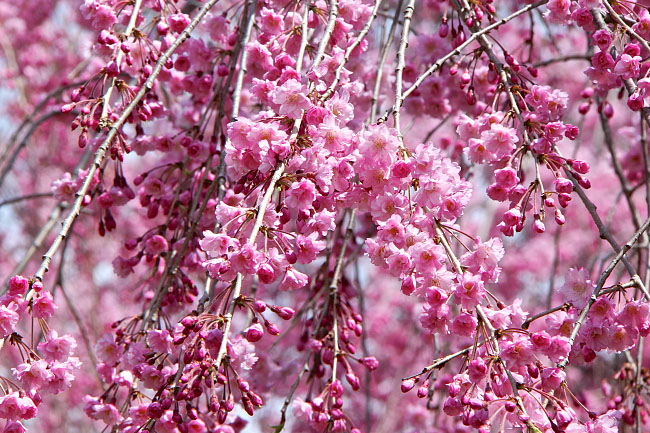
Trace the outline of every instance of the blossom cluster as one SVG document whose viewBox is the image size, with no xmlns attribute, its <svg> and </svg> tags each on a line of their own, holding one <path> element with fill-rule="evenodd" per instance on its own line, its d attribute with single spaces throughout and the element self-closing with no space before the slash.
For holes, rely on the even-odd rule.
<svg viewBox="0 0 650 433">
<path fill-rule="evenodd" d="M 650 423 L 648 353 L 643 339 L 650 334 L 649 249 L 648 126 L 650 15 L 642 2 L 615 4 L 594 0 L 525 2 L 391 1 L 107 0 L 23 0 L 0 6 L 1 77 L 8 79 L 6 117 L 18 126 L 0 155 L 1 216 L 10 222 L 0 228 L 0 269 L 9 276 L 0 294 L 0 429 L 8 433 L 67 430 L 72 423 L 119 432 L 232 433 L 260 429 L 356 433 L 382 430 L 441 432 L 525 430 L 529 432 L 612 433 L 631 426 L 642 432 Z"/>
</svg>

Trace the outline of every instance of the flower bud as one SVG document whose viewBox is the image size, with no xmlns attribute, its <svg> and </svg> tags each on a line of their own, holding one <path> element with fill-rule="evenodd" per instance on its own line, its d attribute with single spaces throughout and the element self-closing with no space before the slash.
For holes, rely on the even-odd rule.
<svg viewBox="0 0 650 433">
<path fill-rule="evenodd" d="M 443 410 L 446 415 L 451 416 L 457 416 L 462 414 L 463 408 L 461 402 L 457 399 L 452 397 L 448 397 L 445 401 L 443 406 Z"/>
<path fill-rule="evenodd" d="M 270 322 L 265 323 L 268 333 L 274 336 L 280 335 L 280 331 L 278 327 L 274 324 Z"/>
<path fill-rule="evenodd" d="M 405 379 L 407 380 L 403 380 L 401 384 L 401 391 L 404 393 L 406 393 L 412 389 L 415 385 L 415 380 L 413 379 Z"/>
<path fill-rule="evenodd" d="M 330 386 L 330 392 L 332 397 L 338 397 L 342 396 L 344 392 L 344 388 L 343 385 L 340 380 L 336 379 L 337 380 L 334 380 Z"/>
<path fill-rule="evenodd" d="M 415 277 L 412 273 L 411 275 L 406 276 L 402 282 L 401 286 L 401 290 L 405 295 L 409 296 L 415 291 L 416 287 L 416 281 Z"/>
<path fill-rule="evenodd" d="M 246 340 L 252 343 L 259 341 L 263 337 L 264 333 L 264 329 L 260 323 L 255 323 L 245 330 L 245 336 Z"/>
<path fill-rule="evenodd" d="M 346 379 L 354 391 L 358 390 L 360 387 L 360 380 L 358 376 L 357 376 L 352 372 L 348 372 L 345 376 Z"/>
<path fill-rule="evenodd" d="M 146 415 L 150 418 L 157 419 L 161 417 L 164 411 L 163 410 L 160 403 L 156 402 L 150 403 L 146 410 Z"/>
<path fill-rule="evenodd" d="M 276 313 L 281 319 L 286 320 L 291 320 L 294 316 L 296 311 L 289 307 L 282 307 L 277 309 Z"/>
<path fill-rule="evenodd" d="M 488 369 L 486 364 L 483 358 L 479 357 L 474 359 L 469 363 L 468 370 L 470 380 L 475 383 L 485 378 Z"/>
<path fill-rule="evenodd" d="M 378 368 L 379 364 L 376 358 L 371 356 L 370 357 L 366 357 L 361 360 L 362 364 L 370 371 L 372 371 Z"/>
<path fill-rule="evenodd" d="M 522 216 L 521 213 L 520 209 L 518 207 L 514 207 L 505 212 L 503 216 L 503 222 L 507 225 L 513 227 L 511 226 L 516 226 L 520 221 Z"/>
<path fill-rule="evenodd" d="M 253 308 L 256 312 L 261 313 L 262 313 L 266 310 L 267 306 L 265 302 L 260 300 L 256 300 L 253 304 Z"/>
<path fill-rule="evenodd" d="M 268 263 L 264 263 L 258 268 L 257 275 L 260 281 L 265 284 L 269 284 L 273 282 L 275 278 L 275 272 L 272 266 Z"/>
</svg>

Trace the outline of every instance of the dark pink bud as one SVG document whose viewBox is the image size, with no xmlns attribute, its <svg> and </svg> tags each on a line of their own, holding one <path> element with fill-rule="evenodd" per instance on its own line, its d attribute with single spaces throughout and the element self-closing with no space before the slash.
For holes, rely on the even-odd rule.
<svg viewBox="0 0 650 433">
<path fill-rule="evenodd" d="M 438 33 L 441 38 L 445 38 L 448 36 L 449 32 L 449 24 L 448 26 L 447 22 L 444 22 L 440 25 L 439 32 L 440 33 Z"/>
<path fill-rule="evenodd" d="M 278 327 L 274 324 L 270 322 L 267 322 L 266 325 L 267 330 L 269 333 L 270 334 L 274 336 L 280 335 L 280 331 Z"/>
<path fill-rule="evenodd" d="M 229 70 L 226 64 L 222 63 L 218 65 L 217 70 L 217 74 L 219 77 L 223 77 L 228 76 L 229 72 Z"/>
<path fill-rule="evenodd" d="M 503 218 L 503 222 L 509 226 L 516 226 L 520 221 L 522 216 L 519 207 L 509 209 L 507 212 L 504 213 Z"/>
<path fill-rule="evenodd" d="M 403 393 L 407 393 L 409 391 L 414 387 L 416 382 L 415 381 L 414 379 L 405 379 L 407 380 L 403 380 L 401 384 L 401 390 Z"/>
<path fill-rule="evenodd" d="M 119 73 L 120 71 L 118 66 L 116 62 L 112 61 L 106 65 L 106 74 L 110 77 L 116 77 Z"/>
<path fill-rule="evenodd" d="M 582 115 L 586 115 L 588 113 L 591 106 L 591 102 L 582 102 L 579 106 L 578 108 L 578 112 Z"/>
<path fill-rule="evenodd" d="M 594 92 L 595 91 L 593 87 L 588 87 L 582 91 L 580 96 L 585 99 L 591 98 L 593 96 Z"/>
<path fill-rule="evenodd" d="M 22 296 L 26 292 L 29 287 L 29 280 L 23 276 L 17 275 L 12 277 L 9 281 L 9 294 L 13 296 Z"/>
<path fill-rule="evenodd" d="M 404 178 L 408 177 L 411 173 L 411 169 L 410 164 L 406 161 L 402 160 L 398 160 L 400 161 L 396 162 L 392 169 L 392 173 L 395 177 L 400 178 Z"/>
<path fill-rule="evenodd" d="M 486 376 L 488 368 L 483 358 L 478 357 L 472 360 L 469 364 L 468 369 L 469 377 L 472 382 L 478 382 Z"/>
<path fill-rule="evenodd" d="M 250 384 L 246 380 L 239 378 L 238 377 L 237 381 L 239 389 L 243 392 L 249 392 L 250 390 Z"/>
<path fill-rule="evenodd" d="M 570 194 L 573 190 L 573 186 L 572 182 L 568 179 L 560 177 L 556 179 L 554 183 L 555 189 L 558 193 Z"/>
<path fill-rule="evenodd" d="M 354 373 L 350 371 L 345 376 L 346 379 L 348 383 L 349 383 L 353 390 L 357 391 L 360 387 L 360 381 L 359 377 L 354 374 Z"/>
<path fill-rule="evenodd" d="M 334 380 L 330 386 L 330 393 L 332 397 L 338 397 L 342 396 L 344 392 L 344 388 L 343 385 L 340 380 L 336 379 L 337 380 Z"/>
<path fill-rule="evenodd" d="M 470 83 L 471 81 L 471 75 L 466 70 L 461 76 L 461 84 L 464 86 Z"/>
<path fill-rule="evenodd" d="M 460 384 L 459 386 L 458 382 L 455 381 L 448 384 L 448 392 L 451 397 L 454 397 L 458 395 L 460 391 Z"/>
<path fill-rule="evenodd" d="M 258 300 L 253 303 L 253 308 L 256 312 L 261 313 L 265 311 L 267 307 L 267 306 L 265 302 L 260 300 Z"/>
<path fill-rule="evenodd" d="M 251 401 L 251 402 L 254 406 L 261 407 L 263 404 L 263 400 L 260 396 L 255 393 L 251 391 L 247 394 Z"/>
<path fill-rule="evenodd" d="M 192 328 L 197 321 L 197 317 L 195 316 L 187 316 L 183 318 L 180 323 L 186 328 Z"/>
<path fill-rule="evenodd" d="M 585 189 L 587 189 L 591 188 L 591 182 L 586 178 L 580 175 L 576 174 L 574 174 L 574 176 L 579 184 Z"/>
<path fill-rule="evenodd" d="M 596 358 L 596 354 L 594 350 L 586 346 L 584 346 L 581 351 L 582 353 L 583 359 L 587 362 L 591 362 Z"/>
<path fill-rule="evenodd" d="M 160 403 L 156 402 L 153 402 L 147 407 L 146 412 L 147 416 L 154 419 L 157 419 L 161 417 L 164 411 L 163 410 Z"/>
<path fill-rule="evenodd" d="M 286 248 L 284 252 L 285 252 L 285 256 L 288 262 L 293 265 L 294 264 L 297 262 L 297 256 L 295 252 L 291 249 L 290 248 Z"/>
<path fill-rule="evenodd" d="M 577 172 L 581 174 L 586 174 L 588 173 L 590 168 L 589 164 L 585 161 L 577 160 L 573 160 L 570 164 L 573 169 Z"/>
<path fill-rule="evenodd" d="M 262 338 L 264 334 L 264 330 L 261 324 L 255 323 L 245 330 L 245 336 L 246 340 L 253 343 L 258 341 Z"/>
<path fill-rule="evenodd" d="M 224 424 L 226 421 L 228 414 L 228 413 L 225 409 L 221 408 L 220 408 L 217 413 L 217 422 L 220 424 Z"/>
<path fill-rule="evenodd" d="M 248 415 L 252 416 L 254 412 L 254 409 L 249 398 L 245 396 L 243 396 L 242 399 L 242 405 L 247 413 Z"/>
<path fill-rule="evenodd" d="M 75 88 L 71 94 L 71 101 L 77 103 L 75 102 L 79 102 L 81 98 L 81 94 L 83 90 L 83 88 Z"/>
<path fill-rule="evenodd" d="M 469 406 L 474 410 L 479 410 L 484 408 L 485 406 L 485 402 L 477 398 L 470 398 L 468 404 L 469 402 Z"/>
<path fill-rule="evenodd" d="M 568 124 L 566 124 L 565 135 L 568 139 L 573 140 L 577 139 L 578 136 L 580 131 L 578 127 L 574 125 Z"/>
<path fill-rule="evenodd" d="M 269 284 L 273 282 L 275 278 L 275 272 L 272 266 L 268 263 L 264 263 L 258 268 L 257 275 L 260 281 L 265 284 Z"/>
<path fill-rule="evenodd" d="M 287 307 L 281 307 L 276 312 L 281 319 L 286 320 L 291 320 L 294 316 L 296 311 L 291 308 Z"/>
<path fill-rule="evenodd" d="M 38 293 L 43 289 L 43 285 L 42 282 L 38 281 L 34 281 L 32 284 L 32 289 L 37 293 Z"/>
<path fill-rule="evenodd" d="M 169 28 L 169 26 L 166 22 L 162 21 L 159 21 L 156 27 L 157 30 L 160 35 L 164 35 L 168 32 Z"/>
<path fill-rule="evenodd" d="M 572 198 L 570 194 L 563 193 L 559 193 L 561 194 L 558 194 L 558 200 L 560 204 L 563 208 L 566 208 L 571 200 Z"/>
<path fill-rule="evenodd" d="M 627 100 L 627 106 L 633 111 L 639 111 L 644 108 L 643 107 L 643 96 L 640 95 L 639 92 L 633 92 Z"/>
<path fill-rule="evenodd" d="M 411 274 L 411 275 L 406 276 L 402 282 L 401 286 L 401 290 L 405 295 L 409 296 L 415 291 L 416 287 L 416 281 L 415 276 Z"/>
<path fill-rule="evenodd" d="M 614 110 L 612 106 L 612 105 L 607 102 L 606 101 L 604 108 L 603 107 L 603 112 L 607 118 L 611 119 L 612 118 L 614 114 Z"/>
<path fill-rule="evenodd" d="M 110 193 L 106 192 L 103 192 L 97 199 L 98 204 L 101 208 L 106 209 L 110 208 L 113 204 L 113 197 Z"/>
<path fill-rule="evenodd" d="M 362 364 L 370 371 L 377 369 L 379 365 L 378 361 L 375 357 L 369 356 L 371 357 L 366 357 L 361 360 Z"/>
<path fill-rule="evenodd" d="M 444 413 L 450 416 L 457 416 L 462 414 L 463 408 L 461 402 L 457 399 L 452 397 L 448 397 L 445 401 L 443 408 Z"/>
</svg>

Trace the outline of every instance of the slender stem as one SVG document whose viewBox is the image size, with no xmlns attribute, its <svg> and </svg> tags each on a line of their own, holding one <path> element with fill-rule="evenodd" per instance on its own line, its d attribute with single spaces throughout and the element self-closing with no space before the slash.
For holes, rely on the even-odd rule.
<svg viewBox="0 0 650 433">
<path fill-rule="evenodd" d="M 224 321 L 223 337 L 221 343 L 217 357 L 214 364 L 219 367 L 226 352 L 227 346 L 234 310 L 241 292 L 243 278 L 243 274 L 237 273 L 232 290 L 232 299 L 230 303 L 228 311 L 223 317 Z M 259 230 L 263 223 L 263 219 L 267 208 L 269 204 L 275 189 L 275 185 L 282 175 L 286 166 L 282 163 L 274 172 L 261 203 L 257 211 L 257 217 L 247 242 L 253 244 L 257 237 Z"/>
<path fill-rule="evenodd" d="M 374 123 L 376 114 L 384 67 L 390 46 L 392 45 L 398 22 L 399 15 L 402 8 L 403 0 L 398 0 L 391 26 L 388 34 L 388 38 L 382 47 L 378 64 L 370 111 L 370 123 Z"/>
<path fill-rule="evenodd" d="M 415 0 L 410 0 L 404 11 L 404 23 L 402 29 L 402 33 L 398 50 L 396 72 L 395 95 L 394 111 L 393 112 L 395 128 L 397 130 L 397 134 L 401 142 L 403 139 L 400 124 L 401 104 L 398 102 L 402 100 L 403 86 L 403 73 L 405 66 L 405 54 L 408 43 L 409 32 L 411 20 L 415 9 Z"/>
<path fill-rule="evenodd" d="M 327 100 L 333 93 L 340 80 L 342 70 L 349 61 L 351 55 L 368 33 L 374 20 L 377 16 L 378 10 L 383 0 L 376 0 L 373 10 L 365 26 L 350 46 L 346 50 L 343 61 L 336 68 L 334 80 L 323 95 L 321 96 L 321 100 Z"/>
<path fill-rule="evenodd" d="M 52 198 L 54 195 L 51 192 L 47 193 L 35 193 L 4 200 L 5 201 L 0 201 L 0 207 L 16 203 L 27 200 L 35 199 L 40 198 Z"/>
<path fill-rule="evenodd" d="M 320 64 L 324 56 L 325 50 L 336 25 L 336 21 L 338 14 L 338 0 L 329 0 L 329 15 L 327 24 L 323 35 L 321 40 L 320 40 L 315 59 L 311 67 L 312 70 L 315 70 Z"/>
<path fill-rule="evenodd" d="M 110 107 L 110 99 L 117 82 L 117 77 L 113 77 L 109 86 L 102 98 L 103 103 L 100 121 L 107 121 L 108 114 Z M 142 0 L 135 0 L 129 22 L 123 35 L 125 40 L 129 38 L 135 28 L 140 8 L 142 4 Z M 119 69 L 125 54 L 121 49 L 119 49 L 115 61 Z"/>
</svg>

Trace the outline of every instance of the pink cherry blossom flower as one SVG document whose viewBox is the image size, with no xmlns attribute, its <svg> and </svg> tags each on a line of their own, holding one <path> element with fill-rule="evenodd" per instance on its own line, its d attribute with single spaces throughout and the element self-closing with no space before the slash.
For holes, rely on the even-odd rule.
<svg viewBox="0 0 650 433">
<path fill-rule="evenodd" d="M 33 401 L 28 397 L 22 396 L 17 392 L 12 392 L 8 394 L 0 397 L 0 418 L 14 421 L 18 421 L 22 419 L 30 419 L 36 416 L 39 411 Z"/>
<path fill-rule="evenodd" d="M 258 252 L 255 246 L 249 243 L 245 243 L 238 251 L 230 252 L 229 257 L 232 267 L 235 272 L 239 272 L 248 275 L 256 273 L 258 267 L 262 262 L 264 258 L 262 253 Z"/>
<path fill-rule="evenodd" d="M 39 318 L 46 319 L 52 316 L 54 312 L 58 307 L 54 302 L 52 295 L 47 291 L 42 291 L 35 296 L 33 301 L 32 308 L 33 313 L 35 317 Z"/>
<path fill-rule="evenodd" d="M 166 239 L 162 236 L 158 235 L 154 235 L 149 238 L 145 243 L 145 250 L 148 254 L 157 255 L 164 252 L 168 250 L 168 244 Z"/>
<path fill-rule="evenodd" d="M 301 210 L 311 207 L 312 204 L 316 197 L 316 191 L 314 183 L 307 179 L 303 179 L 293 183 L 286 194 L 286 201 L 288 206 Z"/>
<path fill-rule="evenodd" d="M 279 288 L 282 290 L 295 290 L 303 287 L 307 285 L 309 281 L 308 276 L 303 273 L 298 271 L 292 266 L 288 266 L 285 275 L 280 283 Z"/>
<path fill-rule="evenodd" d="M 613 72 L 619 75 L 624 79 L 636 78 L 639 74 L 640 67 L 638 63 L 642 60 L 640 56 L 631 56 L 628 54 L 622 54 L 617 60 L 615 67 L 614 66 Z"/>
<path fill-rule="evenodd" d="M 535 360 L 534 353 L 534 348 L 529 337 L 518 333 L 514 333 L 511 340 L 504 342 L 501 346 L 501 356 L 509 368 L 517 368 L 527 364 L 529 364 Z"/>
<path fill-rule="evenodd" d="M 567 273 L 564 284 L 559 292 L 564 301 L 572 303 L 577 307 L 582 307 L 591 295 L 593 290 L 593 285 L 585 269 L 580 268 L 580 269 L 571 268 Z"/>
<path fill-rule="evenodd" d="M 319 240 L 319 233 L 312 233 L 307 236 L 299 235 L 296 238 L 296 253 L 298 262 L 304 264 L 309 263 L 316 259 L 319 253 L 325 248 L 326 244 L 324 240 Z"/>
<path fill-rule="evenodd" d="M 17 311 L 17 306 L 14 302 L 9 305 L 10 306 L 0 305 L 0 338 L 3 338 L 11 334 L 14 330 L 18 322 L 19 318 Z"/>
<path fill-rule="evenodd" d="M 478 321 L 472 314 L 466 313 L 460 313 L 453 321 L 451 327 L 451 332 L 456 335 L 463 337 L 471 337 L 475 334 Z"/>
<path fill-rule="evenodd" d="M 481 140 L 483 140 L 488 151 L 496 156 L 496 158 L 500 159 L 511 154 L 516 149 L 516 144 L 519 140 L 515 130 L 499 123 L 497 123 L 492 125 L 490 130 L 484 131 L 481 135 Z"/>
<path fill-rule="evenodd" d="M 65 362 L 72 354 L 77 345 L 76 340 L 71 335 L 67 334 L 59 337 L 57 331 L 52 330 L 48 333 L 46 341 L 39 343 L 38 348 L 42 353 L 44 358 L 50 361 L 56 361 Z"/>
<path fill-rule="evenodd" d="M 484 285 L 480 277 L 466 273 L 459 276 L 459 281 L 454 290 L 454 294 L 456 297 L 456 302 L 466 309 L 472 309 L 482 301 L 485 296 L 485 292 Z"/>
<path fill-rule="evenodd" d="M 302 112 L 310 108 L 311 104 L 306 95 L 307 93 L 307 87 L 294 78 L 288 80 L 273 90 L 273 94 L 271 98 L 272 102 L 279 107 L 278 112 L 281 115 L 285 115 L 293 119 L 301 118 Z"/>
</svg>

